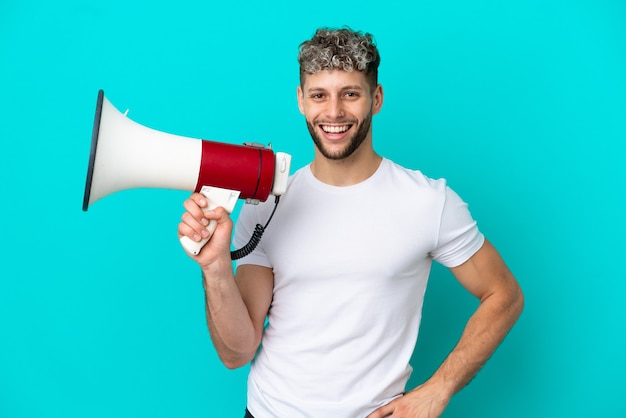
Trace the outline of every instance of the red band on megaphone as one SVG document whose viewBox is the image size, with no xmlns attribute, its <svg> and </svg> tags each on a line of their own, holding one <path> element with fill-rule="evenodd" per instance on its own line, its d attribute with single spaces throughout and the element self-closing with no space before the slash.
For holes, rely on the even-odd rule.
<svg viewBox="0 0 626 418">
<path fill-rule="evenodd" d="M 203 140 L 202 147 L 201 167 L 195 191 L 198 192 L 204 186 L 211 186 L 240 191 L 240 199 L 256 199 L 260 201 L 265 201 L 271 192 L 274 178 L 275 158 L 273 151 L 269 149 L 245 145 L 235 145 Z"/>
</svg>

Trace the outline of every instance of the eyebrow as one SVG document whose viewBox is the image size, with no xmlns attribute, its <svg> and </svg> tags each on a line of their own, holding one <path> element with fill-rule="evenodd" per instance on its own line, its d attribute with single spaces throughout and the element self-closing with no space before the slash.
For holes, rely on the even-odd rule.
<svg viewBox="0 0 626 418">
<path fill-rule="evenodd" d="M 356 90 L 363 91 L 365 90 L 362 86 L 358 85 L 349 85 L 341 88 L 340 91 L 352 90 Z M 307 89 L 307 93 L 319 92 L 323 92 L 327 90 L 321 87 L 310 87 L 312 88 Z"/>
</svg>

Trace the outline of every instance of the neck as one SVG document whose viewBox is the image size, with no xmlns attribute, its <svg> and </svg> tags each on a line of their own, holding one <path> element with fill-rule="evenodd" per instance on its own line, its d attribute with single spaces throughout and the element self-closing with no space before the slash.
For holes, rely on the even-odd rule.
<svg viewBox="0 0 626 418">
<path fill-rule="evenodd" d="M 325 158 L 316 150 L 315 158 L 310 166 L 313 175 L 321 182 L 334 186 L 342 187 L 349 186 L 360 183 L 373 175 L 383 159 L 370 148 L 362 147 L 346 158 L 341 160 L 333 160 Z"/>
</svg>

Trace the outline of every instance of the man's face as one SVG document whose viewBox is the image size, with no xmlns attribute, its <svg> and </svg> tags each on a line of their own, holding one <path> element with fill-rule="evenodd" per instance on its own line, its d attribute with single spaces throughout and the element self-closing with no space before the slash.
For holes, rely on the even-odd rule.
<svg viewBox="0 0 626 418">
<path fill-rule="evenodd" d="M 382 104 L 382 89 L 379 84 L 372 92 L 363 73 L 358 71 L 349 72 L 338 70 L 332 70 L 306 75 L 304 81 L 304 85 L 298 87 L 298 102 L 301 113 L 305 116 L 309 131 L 318 150 L 324 157 L 334 160 L 341 160 L 350 156 L 366 141 L 371 147 L 371 125 L 372 115 L 378 113 Z"/>
</svg>

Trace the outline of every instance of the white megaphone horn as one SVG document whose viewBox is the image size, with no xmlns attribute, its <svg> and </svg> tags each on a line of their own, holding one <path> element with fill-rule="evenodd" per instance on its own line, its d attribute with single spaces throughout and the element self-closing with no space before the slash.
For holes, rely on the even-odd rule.
<svg viewBox="0 0 626 418">
<path fill-rule="evenodd" d="M 148 128 L 133 121 L 117 110 L 104 96 L 101 89 L 98 94 L 88 169 L 82 211 L 87 210 L 95 201 L 118 191 L 136 188 L 160 188 L 193 191 L 205 194 L 209 203 L 207 210 L 222 206 L 231 214 L 238 199 L 244 199 L 248 204 L 267 200 L 270 194 L 279 197 L 286 191 L 291 159 L 289 154 L 273 151 L 258 144 L 234 145 L 174 135 Z M 181 241 L 184 248 L 192 254 L 197 255 L 208 239 L 197 242 L 182 236 Z M 207 228 L 212 235 L 216 224 L 213 220 Z"/>
</svg>

